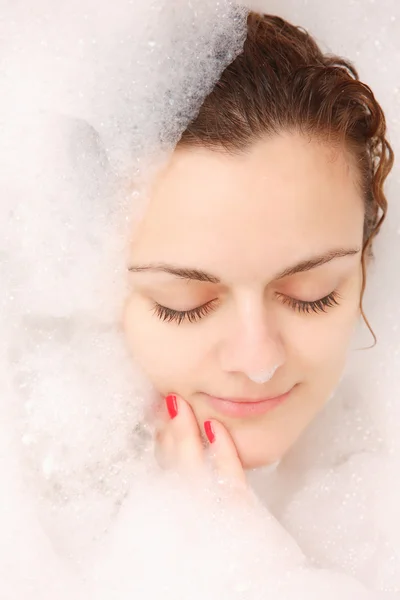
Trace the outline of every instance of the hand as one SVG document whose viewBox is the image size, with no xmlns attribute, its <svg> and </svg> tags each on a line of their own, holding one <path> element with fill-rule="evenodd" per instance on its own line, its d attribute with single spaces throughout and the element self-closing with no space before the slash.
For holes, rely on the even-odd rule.
<svg viewBox="0 0 400 600">
<path fill-rule="evenodd" d="M 303 559 L 303 554 L 289 534 L 258 499 L 247 483 L 245 474 L 232 437 L 222 423 L 212 418 L 199 426 L 190 404 L 180 397 L 172 394 L 160 403 L 156 417 L 155 450 L 158 462 L 162 468 L 174 470 L 191 483 L 193 488 L 200 491 L 211 491 L 211 498 L 218 501 L 218 507 L 224 511 L 227 504 L 234 508 L 239 508 L 240 512 L 235 514 L 243 520 L 250 516 L 249 526 L 256 526 L 258 531 L 261 523 L 261 532 L 267 525 L 269 538 L 273 541 L 274 551 L 273 555 L 278 562 L 287 560 L 287 553 L 290 548 L 301 563 Z M 210 474 L 215 476 L 210 478 Z"/>
<path fill-rule="evenodd" d="M 234 443 L 228 431 L 219 421 L 212 419 L 205 422 L 201 430 L 191 407 L 184 399 L 174 394 L 169 394 L 161 404 L 157 412 L 156 421 L 155 447 L 156 457 L 159 463 L 163 468 L 176 470 L 187 478 L 196 479 L 210 472 L 209 465 L 220 483 L 228 483 L 240 488 L 246 488 L 246 477 Z"/>
</svg>

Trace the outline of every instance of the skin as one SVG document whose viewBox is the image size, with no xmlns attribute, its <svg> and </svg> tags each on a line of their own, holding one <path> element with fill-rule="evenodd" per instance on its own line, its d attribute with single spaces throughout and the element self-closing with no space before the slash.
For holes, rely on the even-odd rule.
<svg viewBox="0 0 400 600">
<path fill-rule="evenodd" d="M 124 330 L 134 359 L 145 372 L 162 398 L 171 393 L 178 396 L 178 416 L 171 420 L 164 406 L 157 435 L 160 456 L 169 454 L 178 463 L 200 464 L 204 457 L 204 421 L 211 420 L 215 429 L 214 456 L 222 471 L 233 472 L 241 479 L 241 470 L 269 464 L 282 459 L 331 396 L 342 374 L 353 331 L 360 314 L 360 296 L 362 284 L 361 255 L 363 236 L 364 208 L 356 168 L 347 152 L 289 131 L 278 136 L 258 141 L 242 154 L 234 156 L 206 149 L 177 149 L 155 181 L 148 206 L 133 238 L 129 268 L 160 263 L 205 271 L 219 279 L 219 283 L 188 280 L 162 271 L 144 270 L 130 273 L 131 291 L 124 310 Z M 241 418 L 225 416 L 209 404 L 206 394 L 220 397 L 257 399 L 280 395 L 292 390 L 284 403 L 263 415 Z M 161 320 L 154 311 L 154 302 L 180 312 L 212 302 L 210 311 L 197 322 L 170 322 Z M 339 249 L 354 250 L 354 254 L 333 259 L 311 269 L 277 279 L 277 274 L 297 264 Z M 326 308 L 326 312 L 301 311 L 292 301 L 314 302 L 334 292 L 338 294 L 338 305 Z M 277 367 L 272 379 L 264 383 L 254 383 L 248 376 Z"/>
</svg>

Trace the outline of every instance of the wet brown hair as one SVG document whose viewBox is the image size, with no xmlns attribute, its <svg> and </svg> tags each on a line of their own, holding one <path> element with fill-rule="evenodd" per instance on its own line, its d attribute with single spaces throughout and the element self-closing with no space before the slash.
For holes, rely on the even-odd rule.
<svg viewBox="0 0 400 600">
<path fill-rule="evenodd" d="M 366 258 L 372 256 L 371 246 L 386 216 L 387 206 L 383 185 L 393 165 L 394 158 L 392 149 L 386 138 L 386 123 L 384 114 L 371 89 L 359 80 L 358 74 L 352 63 L 337 56 L 322 53 L 316 42 L 304 29 L 293 25 L 278 17 L 250 12 L 247 21 L 247 35 L 242 53 L 225 69 L 213 90 L 204 101 L 198 114 L 184 132 L 177 147 L 202 147 L 234 154 L 242 153 L 257 140 L 286 131 L 297 131 L 311 138 L 346 147 L 355 159 L 359 170 L 359 179 L 365 202 L 365 214 L 362 259 L 363 280 L 360 303 L 361 313 L 376 342 L 376 338 L 365 316 L 362 305 L 366 281 Z"/>
</svg>

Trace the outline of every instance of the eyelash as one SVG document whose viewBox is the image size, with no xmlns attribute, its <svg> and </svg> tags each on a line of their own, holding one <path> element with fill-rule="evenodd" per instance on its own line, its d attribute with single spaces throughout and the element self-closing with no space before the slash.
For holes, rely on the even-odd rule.
<svg viewBox="0 0 400 600">
<path fill-rule="evenodd" d="M 339 305 L 340 296 L 337 291 L 333 291 L 333 292 L 321 299 L 314 301 L 303 301 L 295 299 L 290 298 L 285 296 L 281 296 L 283 304 L 287 304 L 295 311 L 304 313 L 308 314 L 313 313 L 326 313 L 328 309 L 333 307 Z"/>
<path fill-rule="evenodd" d="M 217 301 L 214 299 L 206 304 L 187 311 L 177 311 L 163 306 L 157 303 L 154 304 L 153 310 L 160 319 L 167 322 L 171 322 L 175 321 L 179 324 L 186 320 L 191 323 L 198 321 L 212 311 L 214 303 Z"/>
<path fill-rule="evenodd" d="M 166 322 L 176 322 L 180 324 L 185 320 L 191 323 L 196 322 L 211 312 L 216 301 L 215 299 L 206 304 L 187 311 L 177 311 L 163 306 L 157 303 L 154 304 L 153 311 L 157 317 Z M 303 301 L 291 298 L 285 296 L 281 296 L 283 304 L 287 304 L 295 311 L 306 314 L 316 313 L 326 313 L 329 308 L 339 305 L 340 296 L 335 290 L 332 293 L 321 299 L 314 301 Z"/>
</svg>

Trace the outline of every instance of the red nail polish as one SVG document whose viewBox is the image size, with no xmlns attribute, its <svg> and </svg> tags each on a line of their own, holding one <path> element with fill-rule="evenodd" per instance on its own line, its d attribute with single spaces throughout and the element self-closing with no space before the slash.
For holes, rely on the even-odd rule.
<svg viewBox="0 0 400 600">
<path fill-rule="evenodd" d="M 172 394 L 170 394 L 165 398 L 167 409 L 171 419 L 173 419 L 177 416 L 178 412 L 178 410 L 176 396 Z"/>
<path fill-rule="evenodd" d="M 212 425 L 210 421 L 205 421 L 204 425 L 204 429 L 207 437 L 210 443 L 212 444 L 215 440 L 215 434 Z"/>
</svg>

